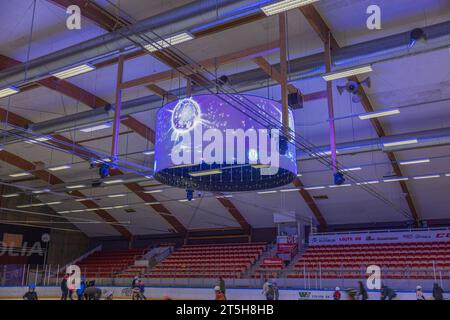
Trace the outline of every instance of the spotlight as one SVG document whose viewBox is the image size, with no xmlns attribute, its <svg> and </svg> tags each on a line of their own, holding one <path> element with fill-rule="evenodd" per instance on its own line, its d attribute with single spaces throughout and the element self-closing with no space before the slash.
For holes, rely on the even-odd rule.
<svg viewBox="0 0 450 320">
<path fill-rule="evenodd" d="M 288 149 L 288 141 L 287 137 L 283 134 L 279 136 L 279 152 L 281 155 L 285 155 L 287 153 Z"/>
<path fill-rule="evenodd" d="M 426 41 L 427 39 L 425 32 L 420 28 L 416 28 L 411 31 L 410 36 L 409 48 L 412 48 L 416 43 L 417 42 L 421 40 Z"/>
<path fill-rule="evenodd" d="M 108 163 L 104 163 L 100 166 L 99 170 L 99 174 L 102 179 L 108 177 L 109 175 L 109 171 L 110 165 Z"/>
<path fill-rule="evenodd" d="M 226 84 L 230 85 L 230 80 L 228 76 L 224 75 L 220 76 L 217 80 L 218 81 L 216 81 L 219 86 L 224 85 L 228 85 Z"/>
<path fill-rule="evenodd" d="M 336 172 L 334 175 L 334 181 L 335 185 L 341 185 L 345 182 L 345 178 L 342 172 Z"/>
<path fill-rule="evenodd" d="M 192 201 L 194 193 L 194 190 L 188 189 L 186 191 L 186 197 L 188 201 Z"/>
</svg>

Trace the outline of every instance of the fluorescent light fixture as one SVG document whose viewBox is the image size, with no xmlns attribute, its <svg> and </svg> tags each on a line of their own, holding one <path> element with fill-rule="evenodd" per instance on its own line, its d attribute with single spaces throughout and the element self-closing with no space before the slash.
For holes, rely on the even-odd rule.
<svg viewBox="0 0 450 320">
<path fill-rule="evenodd" d="M 123 197 L 127 195 L 125 194 L 114 194 L 112 195 L 111 195 L 106 196 L 110 198 Z"/>
<path fill-rule="evenodd" d="M 116 205 L 118 206 L 114 206 L 113 209 L 119 209 L 128 207 L 128 205 Z"/>
<path fill-rule="evenodd" d="M 38 194 L 45 193 L 51 191 L 48 189 L 45 189 L 41 190 L 35 190 L 31 192 L 34 194 Z"/>
<path fill-rule="evenodd" d="M 65 187 L 68 189 L 75 189 L 82 188 L 86 187 L 86 185 L 80 184 L 78 185 L 73 185 Z"/>
<path fill-rule="evenodd" d="M 345 172 L 351 171 L 355 171 L 362 170 L 362 168 L 360 167 L 352 167 L 348 168 L 340 169 L 340 171 Z"/>
<path fill-rule="evenodd" d="M 446 177 L 450 177 L 450 173 L 446 173 L 448 174 L 445 174 Z"/>
<path fill-rule="evenodd" d="M 344 78 L 361 74 L 368 73 L 373 71 L 372 67 L 369 65 L 367 66 L 359 67 L 348 69 L 332 72 L 322 75 L 323 79 L 327 81 L 330 81 L 338 79 Z"/>
<path fill-rule="evenodd" d="M 180 168 L 195 166 L 197 164 L 179 164 L 181 165 L 172 166 L 171 169 Z"/>
<path fill-rule="evenodd" d="M 17 173 L 8 175 L 11 177 L 15 177 L 13 178 L 19 177 L 28 176 L 32 174 L 27 172 L 23 172 L 21 173 Z"/>
<path fill-rule="evenodd" d="M 35 138 L 31 138 L 23 142 L 30 144 L 33 144 L 39 142 L 44 142 L 50 140 L 50 138 L 48 137 L 39 137 Z"/>
<path fill-rule="evenodd" d="M 343 184 L 339 185 L 329 185 L 329 188 L 335 188 L 344 187 L 348 187 L 352 185 L 350 184 Z"/>
<path fill-rule="evenodd" d="M 123 182 L 123 179 L 118 179 L 114 180 L 111 180 L 102 182 L 105 184 L 112 184 L 119 183 Z"/>
<path fill-rule="evenodd" d="M 60 214 L 69 213 L 70 211 L 71 210 L 66 210 L 64 211 L 59 211 L 56 213 Z"/>
<path fill-rule="evenodd" d="M 401 161 L 398 163 L 401 165 L 410 165 L 414 164 L 429 163 L 430 161 L 430 159 L 420 159 L 418 160 Z"/>
<path fill-rule="evenodd" d="M 145 49 L 150 52 L 154 52 L 164 48 L 194 39 L 194 37 L 190 34 L 186 32 L 180 34 L 169 37 L 159 41 L 154 42 L 150 44 L 144 45 Z"/>
<path fill-rule="evenodd" d="M 262 191 L 256 192 L 259 194 L 272 194 L 278 192 L 275 190 L 270 190 L 268 191 Z"/>
<path fill-rule="evenodd" d="M 268 16 L 276 14 L 293 9 L 299 7 L 311 4 L 318 1 L 319 0 L 284 0 L 276 3 L 261 7 L 261 10 Z"/>
<path fill-rule="evenodd" d="M 408 140 L 404 140 L 392 142 L 389 142 L 383 143 L 384 148 L 385 147 L 390 147 L 403 145 L 419 143 L 417 139 L 410 139 Z"/>
<path fill-rule="evenodd" d="M 144 204 L 148 205 L 157 205 L 161 203 L 159 202 L 149 202 Z"/>
<path fill-rule="evenodd" d="M 27 205 L 21 205 L 15 206 L 18 208 L 25 208 L 33 206 L 29 204 L 25 204 Z"/>
<path fill-rule="evenodd" d="M 8 198 L 20 196 L 19 195 L 18 193 L 13 193 L 11 194 L 2 195 L 3 198 Z"/>
<path fill-rule="evenodd" d="M 383 182 L 391 182 L 406 181 L 409 179 L 405 177 L 398 177 L 400 178 L 395 178 L 383 179 Z"/>
<path fill-rule="evenodd" d="M 182 199 L 177 201 L 181 202 L 188 202 L 189 200 L 185 199 Z M 189 201 L 195 201 L 195 199 L 193 199 Z"/>
<path fill-rule="evenodd" d="M 373 184 L 377 184 L 381 181 L 375 180 L 371 180 L 373 181 L 360 182 L 362 183 L 356 183 L 356 185 L 366 185 Z"/>
<path fill-rule="evenodd" d="M 6 88 L 0 89 L 0 98 L 6 97 L 17 93 L 21 91 L 20 90 L 16 88 L 11 86 Z"/>
<path fill-rule="evenodd" d="M 383 111 L 374 112 L 366 113 L 359 115 L 359 119 L 364 120 L 380 117 L 398 114 L 400 113 L 400 111 L 397 107 L 396 109 L 391 109 Z"/>
<path fill-rule="evenodd" d="M 270 168 L 270 165 L 266 164 L 253 164 L 255 165 L 250 165 L 255 169 L 259 169 Z"/>
<path fill-rule="evenodd" d="M 302 177 L 302 175 L 303 174 L 299 173 L 298 172 L 297 177 Z"/>
<path fill-rule="evenodd" d="M 93 200 L 90 198 L 78 198 L 80 199 L 75 199 L 75 201 L 79 202 Z"/>
<path fill-rule="evenodd" d="M 45 204 L 47 205 L 55 205 L 63 203 L 60 201 L 56 201 L 54 202 L 49 202 Z"/>
<path fill-rule="evenodd" d="M 324 186 L 314 186 L 312 187 L 304 187 L 304 190 L 314 190 L 323 189 L 326 187 Z"/>
<path fill-rule="evenodd" d="M 58 78 L 61 79 L 65 79 L 74 76 L 89 72 L 95 69 L 95 67 L 89 64 L 84 64 L 82 65 L 76 66 L 69 69 L 54 73 L 52 73 L 53 76 Z"/>
<path fill-rule="evenodd" d="M 234 196 L 230 195 L 222 195 L 220 196 L 216 196 L 217 199 L 226 198 L 231 198 Z"/>
<path fill-rule="evenodd" d="M 429 179 L 434 178 L 438 178 L 442 176 L 438 175 L 425 175 L 423 176 L 419 176 L 413 177 L 414 180 Z"/>
<path fill-rule="evenodd" d="M 86 210 L 78 209 L 76 210 L 72 210 L 69 212 L 75 213 L 79 212 L 83 212 Z"/>
<path fill-rule="evenodd" d="M 106 123 L 104 124 L 96 125 L 94 126 L 80 129 L 81 133 L 82 132 L 88 133 L 101 130 L 106 129 L 111 127 L 111 123 Z"/>
<path fill-rule="evenodd" d="M 149 194 L 156 193 L 160 193 L 164 191 L 160 189 L 161 190 L 149 190 L 142 192 L 144 193 Z"/>
<path fill-rule="evenodd" d="M 63 165 L 59 166 L 48 168 L 48 170 L 53 171 L 58 171 L 68 169 L 72 168 L 71 167 L 70 165 Z"/>
<path fill-rule="evenodd" d="M 85 211 L 89 212 L 98 210 L 98 208 L 88 208 L 90 209 L 86 209 Z"/>
<path fill-rule="evenodd" d="M 145 178 L 150 179 L 152 179 L 154 177 L 147 175 L 146 174 Z"/>
<path fill-rule="evenodd" d="M 143 154 L 146 155 L 152 155 L 156 152 L 154 150 L 150 150 L 148 151 L 144 151 Z"/>
<path fill-rule="evenodd" d="M 198 177 L 210 175 L 221 174 L 222 172 L 222 170 L 220 169 L 214 169 L 210 170 L 207 170 L 195 172 L 190 172 L 189 175 L 193 177 Z"/>
<path fill-rule="evenodd" d="M 299 191 L 302 189 L 292 188 L 290 189 L 281 189 L 280 192 L 292 192 Z"/>
<path fill-rule="evenodd" d="M 37 207 L 44 206 L 47 204 L 43 203 L 34 203 L 36 204 L 32 204 L 31 207 Z"/>
</svg>

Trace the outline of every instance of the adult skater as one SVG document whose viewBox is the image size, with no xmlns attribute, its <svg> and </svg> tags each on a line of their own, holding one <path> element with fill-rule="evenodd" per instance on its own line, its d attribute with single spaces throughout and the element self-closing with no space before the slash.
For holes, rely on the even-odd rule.
<svg viewBox="0 0 450 320">
<path fill-rule="evenodd" d="M 368 300 L 368 294 L 366 289 L 362 281 L 359 281 L 358 284 L 358 296 L 360 300 Z"/>
<path fill-rule="evenodd" d="M 274 292 L 274 300 L 279 300 L 279 289 L 276 282 L 275 281 L 272 283 L 272 287 Z"/>
<path fill-rule="evenodd" d="M 67 300 L 68 294 L 69 294 L 68 283 L 69 274 L 67 272 L 63 278 L 60 285 L 61 290 L 62 294 L 61 296 L 61 300 Z"/>
<path fill-rule="evenodd" d="M 444 300 L 444 292 L 442 288 L 437 284 L 439 283 L 434 283 L 433 288 L 433 296 L 434 300 Z"/>
<path fill-rule="evenodd" d="M 397 295 L 395 291 L 391 288 L 383 284 L 381 288 L 381 300 L 393 300 Z"/>
<path fill-rule="evenodd" d="M 225 296 L 226 292 L 226 287 L 224 279 L 221 276 L 219 279 L 219 286 L 221 291 Z"/>
<path fill-rule="evenodd" d="M 35 287 L 34 285 L 30 285 L 28 288 L 28 291 L 24 294 L 23 299 L 24 300 L 38 300 L 38 297 L 36 292 L 35 291 Z"/>
<path fill-rule="evenodd" d="M 85 295 L 86 300 L 100 300 L 102 294 L 102 290 L 94 286 L 90 286 L 86 288 L 84 293 Z"/>
<path fill-rule="evenodd" d="M 272 282 L 268 281 L 264 284 L 263 293 L 268 301 L 276 299 L 275 298 L 275 290 L 274 290 Z"/>
</svg>

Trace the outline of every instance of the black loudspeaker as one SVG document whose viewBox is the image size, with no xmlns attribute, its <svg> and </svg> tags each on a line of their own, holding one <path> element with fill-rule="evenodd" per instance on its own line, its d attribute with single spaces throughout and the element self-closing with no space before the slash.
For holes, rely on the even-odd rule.
<svg viewBox="0 0 450 320">
<path fill-rule="evenodd" d="M 299 109 L 303 108 L 303 98 L 302 94 L 298 91 L 297 92 L 288 94 L 288 105 L 293 109 Z"/>
<path fill-rule="evenodd" d="M 345 182 L 345 178 L 343 174 L 344 173 L 338 172 L 337 171 L 334 175 L 334 181 L 335 185 L 341 185 Z"/>
</svg>

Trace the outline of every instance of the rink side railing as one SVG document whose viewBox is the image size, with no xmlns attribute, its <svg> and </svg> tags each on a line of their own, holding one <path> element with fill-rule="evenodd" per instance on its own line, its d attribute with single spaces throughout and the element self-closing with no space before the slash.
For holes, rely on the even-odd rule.
<svg viewBox="0 0 450 320">
<path fill-rule="evenodd" d="M 365 265 L 358 268 L 339 268 L 333 269 L 327 268 L 325 273 L 319 264 L 313 267 L 306 265 L 302 268 L 292 269 L 261 270 L 258 275 L 250 278 L 224 278 L 229 285 L 237 287 L 252 287 L 259 286 L 267 279 L 276 279 L 279 287 L 301 287 L 309 289 L 323 289 L 335 286 L 357 283 L 357 281 L 364 281 L 369 277 Z M 65 266 L 55 265 L 28 265 L 0 265 L 0 286 L 24 286 L 32 284 L 39 286 L 59 286 L 62 280 L 62 276 L 65 272 Z M 450 289 L 450 268 L 436 268 L 431 268 L 381 268 L 381 280 L 386 283 L 397 283 L 406 288 L 414 288 L 415 284 L 436 282 L 445 288 Z M 164 278 L 155 278 L 145 277 L 145 272 L 139 274 L 146 285 L 159 286 L 190 286 L 209 287 L 215 283 L 220 276 L 222 272 L 210 273 L 212 272 L 203 273 L 197 270 L 193 270 L 191 275 L 183 269 L 185 277 L 181 277 L 175 273 L 166 273 Z M 102 268 L 96 272 L 91 270 L 87 276 L 81 269 L 83 278 L 89 281 L 93 280 L 102 285 L 126 285 L 130 283 L 132 276 L 124 277 L 119 275 L 122 270 L 111 268 Z"/>
</svg>

